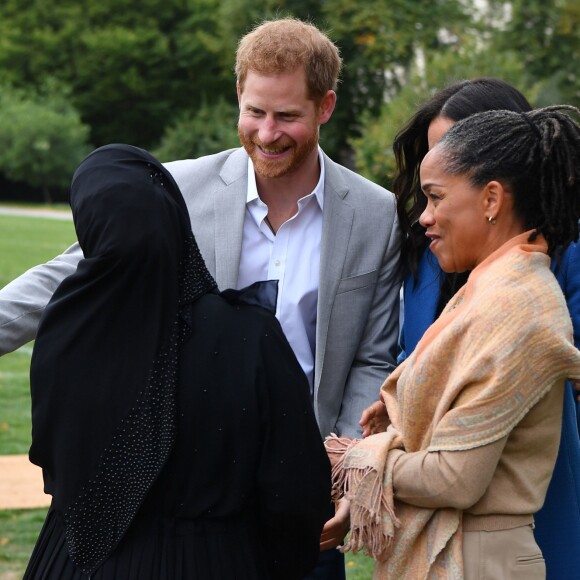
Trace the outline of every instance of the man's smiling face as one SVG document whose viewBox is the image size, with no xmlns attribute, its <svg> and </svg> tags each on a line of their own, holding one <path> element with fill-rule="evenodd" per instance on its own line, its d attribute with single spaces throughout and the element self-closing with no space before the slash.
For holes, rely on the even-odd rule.
<svg viewBox="0 0 580 580">
<path fill-rule="evenodd" d="M 238 132 L 241 142 L 253 162 L 257 175 L 267 178 L 274 178 L 284 176 L 299 170 L 307 159 L 318 155 L 317 148 L 319 136 L 319 108 L 314 101 L 308 98 L 305 74 L 301 68 L 291 72 L 269 75 L 263 75 L 250 70 L 245 80 L 243 91 L 238 90 L 240 110 Z"/>
</svg>

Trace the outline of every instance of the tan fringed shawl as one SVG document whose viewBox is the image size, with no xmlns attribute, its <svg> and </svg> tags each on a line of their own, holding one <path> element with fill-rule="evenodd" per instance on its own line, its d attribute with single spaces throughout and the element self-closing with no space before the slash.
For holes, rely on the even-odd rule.
<svg viewBox="0 0 580 580">
<path fill-rule="evenodd" d="M 378 561 L 374 578 L 394 580 L 438 578 L 447 580 L 463 578 L 461 531 L 462 512 L 455 509 L 425 509 L 396 501 L 392 486 L 393 466 L 401 452 L 466 450 L 492 443 L 510 433 L 532 407 L 558 382 L 566 378 L 580 378 L 580 352 L 573 346 L 571 322 L 563 295 L 549 267 L 545 240 L 541 237 L 529 244 L 527 232 L 509 241 L 473 270 L 466 285 L 452 299 L 440 317 L 426 332 L 412 355 L 393 372 L 380 391 L 391 421 L 388 431 L 354 443 L 333 437 L 327 439 L 326 446 L 335 468 L 333 474 L 335 483 L 351 501 L 351 535 L 343 550 L 364 550 Z"/>
</svg>

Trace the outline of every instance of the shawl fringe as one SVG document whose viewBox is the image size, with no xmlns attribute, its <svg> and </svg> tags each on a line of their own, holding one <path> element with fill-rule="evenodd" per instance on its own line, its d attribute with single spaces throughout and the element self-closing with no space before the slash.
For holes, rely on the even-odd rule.
<svg viewBox="0 0 580 580">
<path fill-rule="evenodd" d="M 383 487 L 383 473 L 374 466 L 359 467 L 353 466 L 345 466 L 345 455 L 359 444 L 362 440 L 352 440 L 332 433 L 324 442 L 332 465 L 332 500 L 337 501 L 343 496 L 351 502 L 351 530 L 347 542 L 338 549 L 343 553 L 349 551 L 357 553 L 363 550 L 365 554 L 379 561 L 384 560 L 388 555 L 392 546 L 395 528 L 401 525 L 395 514 L 393 493 Z M 392 474 L 392 469 L 386 472 Z"/>
</svg>

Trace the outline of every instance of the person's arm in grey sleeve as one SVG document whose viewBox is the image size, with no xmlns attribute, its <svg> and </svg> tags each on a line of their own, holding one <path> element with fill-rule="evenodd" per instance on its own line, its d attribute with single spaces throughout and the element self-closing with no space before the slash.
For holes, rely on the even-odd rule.
<svg viewBox="0 0 580 580">
<path fill-rule="evenodd" d="M 44 264 L 32 268 L 27 271 L 0 290 L 0 356 L 13 351 L 35 338 L 41 314 L 56 288 L 63 279 L 75 271 L 78 263 L 83 257 L 79 244 L 75 243 L 62 254 Z"/>
<path fill-rule="evenodd" d="M 345 386 L 341 411 L 336 424 L 335 430 L 338 435 L 359 438 L 362 433 L 360 422 L 362 412 L 379 398 L 379 391 L 384 381 L 396 366 L 397 347 L 399 331 L 399 302 L 401 282 L 400 239 L 398 220 L 395 218 L 388 245 L 385 249 L 384 258 L 377 282 L 375 294 L 362 337 Z"/>
</svg>

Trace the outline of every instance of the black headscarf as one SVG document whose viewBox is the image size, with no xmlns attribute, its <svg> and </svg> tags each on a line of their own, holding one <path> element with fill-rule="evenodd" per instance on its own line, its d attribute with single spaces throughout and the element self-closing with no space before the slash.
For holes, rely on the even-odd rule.
<svg viewBox="0 0 580 580">
<path fill-rule="evenodd" d="M 78 239 L 84 255 L 75 272 L 61 283 L 43 313 L 32 357 L 31 377 L 33 438 L 29 459 L 43 468 L 46 491 L 53 495 L 53 508 L 64 516 L 69 554 L 80 570 L 90 575 L 116 547 L 167 459 L 175 440 L 176 377 L 180 346 L 190 334 L 186 306 L 217 286 L 206 268 L 193 237 L 186 205 L 172 176 L 146 151 L 127 145 L 108 145 L 93 152 L 81 163 L 72 180 L 70 200 Z"/>
</svg>

